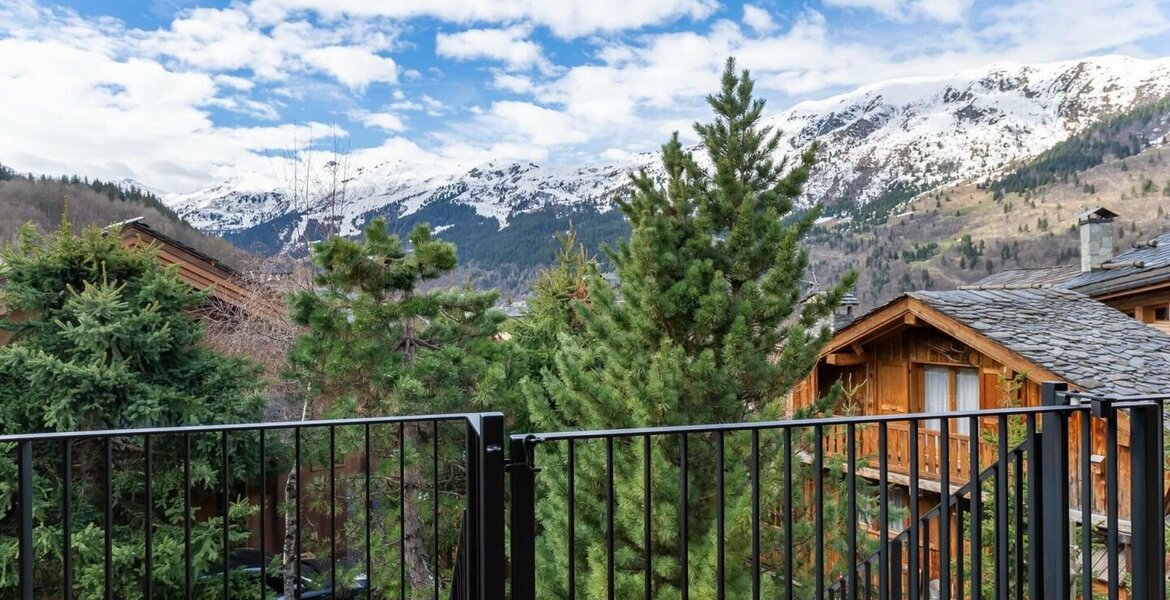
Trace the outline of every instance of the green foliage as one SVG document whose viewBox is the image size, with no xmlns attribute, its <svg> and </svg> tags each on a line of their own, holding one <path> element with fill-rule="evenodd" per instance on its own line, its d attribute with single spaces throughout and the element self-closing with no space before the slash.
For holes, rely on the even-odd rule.
<svg viewBox="0 0 1170 600">
<path fill-rule="evenodd" d="M 509 380 L 514 358 L 511 345 L 497 339 L 505 316 L 493 308 L 497 294 L 466 289 L 421 290 L 423 284 L 449 274 L 458 264 L 454 244 L 433 238 L 427 225 L 416 225 L 407 239 L 409 246 L 388 231 L 385 219 L 372 220 L 361 241 L 335 237 L 313 246 L 317 289 L 297 293 L 292 299 L 292 320 L 308 328 L 289 353 L 289 371 L 308 391 L 310 405 L 332 416 L 366 416 L 452 413 L 497 410 L 516 415 Z M 385 503 L 372 518 L 375 524 L 374 541 L 388 542 L 405 537 L 409 592 L 418 598 L 429 594 L 434 583 L 429 557 L 439 556 L 441 570 L 451 569 L 456 530 L 445 526 L 437 548 L 433 546 L 431 506 L 433 486 L 439 486 L 439 524 L 460 523 L 464 480 L 461 446 L 441 443 L 439 480 L 430 479 L 431 463 L 428 454 L 437 435 L 428 427 L 408 426 L 389 435 L 405 446 L 404 471 L 400 478 L 397 461 L 377 461 L 374 486 L 387 492 L 402 489 L 405 504 Z M 396 568 L 375 564 L 375 587 L 393 592 L 400 589 Z M 347 529 L 365 520 L 356 513 L 347 519 Z M 456 434 L 438 434 L 439 441 L 453 439 Z M 341 485 L 353 489 L 361 485 L 351 480 Z"/>
<path fill-rule="evenodd" d="M 188 313 L 204 300 L 170 270 L 160 270 L 151 251 L 123 249 L 119 235 L 106 236 L 93 227 L 74 237 L 67 222 L 54 235 L 42 236 L 26 227 L 19 242 L 0 254 L 0 279 L 7 281 L 1 301 L 8 315 L 0 324 L 13 338 L 0 349 L 0 432 L 13 433 L 202 424 L 260 420 L 262 414 L 258 368 L 237 359 L 225 358 L 200 345 L 203 330 Z M 142 476 L 145 453 L 143 438 L 126 436 L 106 446 L 100 438 L 72 443 L 74 583 L 79 597 L 100 597 L 104 582 L 105 453 L 117 466 L 108 492 L 115 506 L 112 526 L 115 598 L 141 598 L 146 507 Z M 234 491 L 256 465 L 252 440 L 233 439 L 227 449 L 235 458 L 228 473 L 221 472 L 221 443 L 217 436 L 196 436 L 192 441 L 191 486 L 195 507 L 211 510 L 211 516 L 193 525 L 191 570 L 197 578 L 213 572 L 222 554 L 223 513 L 215 514 L 216 491 L 228 484 Z M 183 582 L 182 444 L 174 436 L 156 438 L 152 451 L 154 497 L 149 508 L 153 523 L 156 597 L 177 598 Z M 38 596 L 61 597 L 61 445 L 34 445 L 36 575 Z M 15 501 L 13 447 L 0 454 L 0 506 L 11 507 Z M 16 515 L 7 511 L 0 521 L 0 552 L 15 557 Z M 233 497 L 227 529 L 237 543 L 244 537 L 239 526 L 253 509 Z M 0 569 L 0 595 L 16 594 L 16 561 L 6 561 Z M 200 598 L 210 594 L 212 586 L 199 583 Z"/>
<path fill-rule="evenodd" d="M 793 215 L 793 205 L 815 159 L 815 148 L 801 156 L 796 164 L 772 161 L 780 136 L 758 122 L 765 102 L 754 98 L 752 80 L 729 61 L 720 92 L 708 98 L 716 119 L 695 127 L 713 162 L 711 169 L 703 169 L 674 136 L 661 150 L 666 180 L 658 182 L 643 172 L 632 179 L 632 195 L 618 204 L 633 228 L 629 239 L 608 253 L 621 285 L 615 289 L 575 258 L 549 273 L 534 302 L 542 315 L 523 327 L 548 330 L 532 337 L 538 347 L 554 334 L 560 345 L 538 377 L 531 375 L 524 387 L 535 428 L 549 430 L 647 426 L 751 420 L 782 414 L 785 394 L 809 369 L 829 334 L 823 323 L 855 278 L 850 274 L 838 285 L 805 302 L 808 255 L 801 242 L 821 212 L 820 208 Z M 652 545 L 655 597 L 677 597 L 680 575 L 678 519 L 680 440 L 655 438 L 644 458 L 641 440 L 616 441 L 613 455 L 616 504 L 616 597 L 633 597 L 642 590 L 642 460 L 652 463 Z M 582 443 L 576 454 L 576 562 L 581 597 L 603 597 L 606 586 L 604 448 Z M 695 435 L 688 440 L 690 589 L 697 598 L 714 596 L 715 555 L 713 474 L 716 437 Z M 538 513 L 545 530 L 538 540 L 543 594 L 567 597 L 566 450 L 562 444 L 541 446 Z M 746 494 L 727 495 L 727 596 L 744 597 L 748 583 L 750 513 Z M 740 490 L 748 484 L 748 435 L 733 435 L 724 440 L 727 489 Z M 763 479 L 777 486 L 778 437 L 762 440 Z M 809 504 L 800 485 L 794 490 L 799 512 Z M 583 296 L 579 287 L 582 274 L 589 275 Z M 801 536 L 801 549 L 807 553 L 808 535 Z M 777 528 L 765 527 L 765 536 L 774 536 Z"/>
</svg>

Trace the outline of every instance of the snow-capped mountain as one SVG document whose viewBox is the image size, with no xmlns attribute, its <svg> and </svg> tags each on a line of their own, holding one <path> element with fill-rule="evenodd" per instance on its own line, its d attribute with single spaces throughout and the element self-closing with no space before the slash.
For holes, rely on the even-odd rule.
<svg viewBox="0 0 1170 600">
<path fill-rule="evenodd" d="M 1036 65 L 996 64 L 943 77 L 924 77 L 893 80 L 823 100 L 802 103 L 767 119 L 786 135 L 781 151 L 793 156 L 819 141 L 822 158 L 806 186 L 806 200 L 826 200 L 832 212 L 848 213 L 851 208 L 883 198 L 893 190 L 921 192 L 964 180 L 987 177 L 1018 161 L 1029 159 L 1104 117 L 1170 94 L 1170 57 L 1151 60 L 1114 56 Z M 249 172 L 197 193 L 170 197 L 167 203 L 196 227 L 269 252 L 292 252 L 300 232 L 327 224 L 328 230 L 355 235 L 371 217 L 382 214 L 405 223 L 422 219 L 444 229 L 442 236 L 458 240 L 460 228 L 475 227 L 474 240 L 498 242 L 515 222 L 536 219 L 549 223 L 588 215 L 613 225 L 612 200 L 628 182 L 628 173 L 638 168 L 657 169 L 657 155 L 646 152 L 621 161 L 580 168 L 549 168 L 530 163 L 491 163 L 475 166 L 441 167 L 400 162 L 351 166 L 343 201 L 334 201 L 329 193 L 289 194 L 274 176 Z"/>
</svg>

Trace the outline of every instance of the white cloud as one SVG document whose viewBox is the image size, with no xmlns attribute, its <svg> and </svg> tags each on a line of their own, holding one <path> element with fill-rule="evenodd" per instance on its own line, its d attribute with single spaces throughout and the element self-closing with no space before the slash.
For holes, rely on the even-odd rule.
<svg viewBox="0 0 1170 600">
<path fill-rule="evenodd" d="M 304 60 L 313 67 L 329 74 L 354 91 L 363 91 L 370 83 L 396 83 L 398 69 L 395 61 L 391 58 L 377 55 L 365 49 L 349 46 L 332 46 L 310 50 L 304 53 Z"/>
<path fill-rule="evenodd" d="M 775 30 L 777 26 L 770 13 L 766 10 L 751 4 L 744 4 L 743 9 L 743 23 L 758 33 L 763 34 L 770 33 Z"/>
<path fill-rule="evenodd" d="M 382 111 L 374 111 L 356 110 L 351 112 L 347 115 L 352 119 L 357 121 L 368 127 L 380 129 L 385 131 L 396 132 L 402 131 L 406 129 L 404 122 L 396 115 L 390 112 Z"/>
<path fill-rule="evenodd" d="M 551 66 L 543 55 L 540 45 L 527 39 L 531 32 L 529 27 L 518 25 L 502 29 L 472 29 L 454 33 L 439 33 L 436 37 L 436 52 L 438 56 L 461 61 L 483 59 L 493 60 L 503 62 L 512 70 L 521 70 L 535 67 L 547 71 Z"/>
<path fill-rule="evenodd" d="M 526 76 L 500 72 L 496 72 L 493 77 L 492 84 L 494 88 L 503 90 L 519 94 L 525 94 L 534 91 L 535 86 L 532 80 Z"/>
<path fill-rule="evenodd" d="M 449 22 L 464 24 L 482 22 L 503 24 L 523 21 L 549 28 L 555 35 L 565 38 L 573 38 L 600 32 L 615 32 L 668 22 L 679 18 L 702 19 L 713 13 L 718 6 L 715 0 L 592 0 L 585 2 L 566 0 L 517 0 L 495 1 L 443 0 L 397 0 L 382 2 L 372 2 L 368 0 L 256 0 L 249 6 L 252 14 L 271 23 L 283 21 L 291 14 L 311 10 L 328 18 L 355 17 L 384 17 L 394 19 L 429 17 Z"/>
<path fill-rule="evenodd" d="M 846 8 L 856 8 L 872 10 L 892 19 L 899 20 L 904 20 L 912 18 L 924 18 L 946 23 L 956 23 L 961 21 L 972 4 L 974 0 L 825 0 L 825 5 Z"/>
</svg>

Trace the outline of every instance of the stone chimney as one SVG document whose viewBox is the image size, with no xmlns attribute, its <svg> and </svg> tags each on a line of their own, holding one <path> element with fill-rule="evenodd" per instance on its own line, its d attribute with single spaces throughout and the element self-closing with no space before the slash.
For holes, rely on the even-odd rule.
<svg viewBox="0 0 1170 600">
<path fill-rule="evenodd" d="M 1102 207 L 1097 207 L 1084 212 L 1077 216 L 1080 236 L 1080 246 L 1081 272 L 1088 272 L 1098 270 L 1103 262 L 1110 260 L 1113 256 L 1114 246 L 1112 221 L 1118 214 Z"/>
</svg>

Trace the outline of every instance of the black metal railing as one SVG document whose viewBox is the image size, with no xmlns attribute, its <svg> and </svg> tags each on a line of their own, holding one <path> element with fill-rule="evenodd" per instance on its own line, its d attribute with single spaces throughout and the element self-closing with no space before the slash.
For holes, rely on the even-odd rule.
<svg viewBox="0 0 1170 600">
<path fill-rule="evenodd" d="M 782 598 L 1109 598 L 1163 598 L 1165 573 L 1162 397 L 1107 398 L 1071 392 L 1055 383 L 1042 386 L 1043 406 L 946 413 L 840 417 L 787 421 L 518 435 L 511 436 L 511 598 Z M 908 428 L 909 474 L 891 472 L 887 447 L 891 426 Z M 952 456 L 950 441 L 962 427 L 971 440 L 963 457 Z M 934 478 L 922 477 L 918 467 L 928 453 L 940 467 Z M 876 451 L 868 456 L 859 453 L 861 435 L 877 435 Z M 953 465 L 962 460 L 975 481 L 952 481 Z M 1118 414 L 1130 423 L 1128 443 L 1123 443 Z M 1105 502 L 1098 501 L 1094 481 L 1105 479 Z M 1123 513 L 1132 523 L 1123 544 L 1121 525 Z M 1104 456 L 1104 477 L 1093 477 L 1101 452 Z M 927 426 L 938 429 L 930 437 L 919 435 Z M 733 519 L 747 520 L 747 527 L 730 525 Z M 1119 565 L 1128 552 L 1130 559 L 1124 572 Z M 678 523 L 663 534 L 663 523 Z M 1070 448 L 1070 430 L 1079 434 Z"/>
<path fill-rule="evenodd" d="M 441 598 L 457 592 L 461 598 L 503 597 L 503 415 L 489 413 L 0 436 L 0 444 L 17 473 L 10 506 L 0 506 L 0 537 L 13 542 L 14 555 L 0 567 L 0 597 L 31 598 L 359 598 Z"/>
<path fill-rule="evenodd" d="M 1165 473 L 1163 396 L 1104 398 L 1044 384 L 1042 406 L 934 414 L 902 414 L 505 436 L 503 415 L 493 413 L 0 436 L 0 554 L 0 598 L 232 598 L 321 597 L 504 599 L 567 598 L 879 598 L 1165 598 Z M 891 455 L 904 455 L 906 470 L 892 468 Z M 892 451 L 895 432 L 907 447 Z"/>
</svg>

